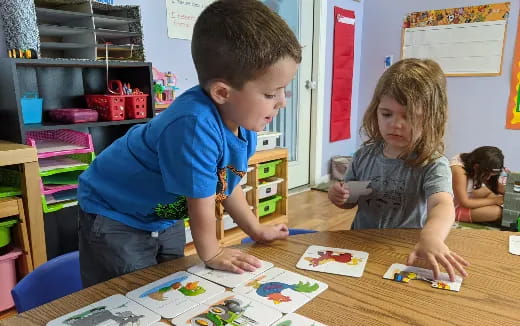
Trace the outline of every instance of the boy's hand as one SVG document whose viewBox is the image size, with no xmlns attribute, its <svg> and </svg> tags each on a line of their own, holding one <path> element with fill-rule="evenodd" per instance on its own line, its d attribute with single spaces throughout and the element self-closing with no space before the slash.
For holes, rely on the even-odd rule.
<svg viewBox="0 0 520 326">
<path fill-rule="evenodd" d="M 440 272 L 439 263 L 444 267 L 450 278 L 450 281 L 455 281 L 455 270 L 457 270 L 461 275 L 465 277 L 468 275 L 463 266 L 469 266 L 469 263 L 463 258 L 448 248 L 440 238 L 432 236 L 421 236 L 421 237 L 415 248 L 409 256 L 407 261 L 407 265 L 411 266 L 418 258 L 425 259 L 432 268 L 434 278 L 438 280 Z"/>
<path fill-rule="evenodd" d="M 288 227 L 284 224 L 276 224 L 274 225 L 259 225 L 253 237 L 254 240 L 258 242 L 268 242 L 280 239 L 285 239 L 289 236 Z"/>
<path fill-rule="evenodd" d="M 239 274 L 246 272 L 253 272 L 257 268 L 261 267 L 261 263 L 259 259 L 251 255 L 244 253 L 238 249 L 226 248 L 222 248 L 222 251 L 214 257 L 205 262 L 206 265 L 210 267 L 215 269 L 227 271 Z"/>
<path fill-rule="evenodd" d="M 349 191 L 343 187 L 343 182 L 335 182 L 328 192 L 328 197 L 334 205 L 335 205 L 340 208 L 344 208 L 344 205 L 350 195 Z"/>
</svg>

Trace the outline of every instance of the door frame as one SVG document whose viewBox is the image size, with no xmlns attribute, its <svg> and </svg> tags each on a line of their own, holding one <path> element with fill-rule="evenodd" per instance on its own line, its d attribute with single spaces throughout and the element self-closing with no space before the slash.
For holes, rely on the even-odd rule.
<svg viewBox="0 0 520 326">
<path fill-rule="evenodd" d="M 316 87 L 313 91 L 311 101 L 311 119 L 310 158 L 309 185 L 315 185 L 329 180 L 328 175 L 322 177 L 321 173 L 323 152 L 322 153 L 324 134 L 323 136 L 324 129 L 323 125 L 324 121 L 325 84 L 326 64 L 326 38 L 327 16 L 327 0 L 314 0 L 314 20 L 313 43 L 313 49 L 312 54 L 313 58 L 312 73 L 312 80 L 316 81 Z"/>
</svg>

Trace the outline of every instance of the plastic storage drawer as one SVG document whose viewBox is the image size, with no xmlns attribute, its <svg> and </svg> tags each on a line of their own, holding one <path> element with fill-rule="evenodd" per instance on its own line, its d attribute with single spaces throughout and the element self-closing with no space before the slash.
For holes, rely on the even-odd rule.
<svg viewBox="0 0 520 326">
<path fill-rule="evenodd" d="M 248 192 L 253 189 L 253 187 L 248 185 L 243 185 L 242 188 L 244 194 L 246 194 Z"/>
<path fill-rule="evenodd" d="M 20 172 L 17 170 L 13 170 L 6 168 L 0 168 L 0 198 L 21 195 Z"/>
<path fill-rule="evenodd" d="M 186 243 L 190 243 L 194 241 L 193 240 L 191 232 L 191 228 L 188 226 L 189 227 L 185 227 L 185 233 Z"/>
<path fill-rule="evenodd" d="M 262 131 L 257 134 L 257 142 L 256 151 L 270 150 L 276 147 L 276 140 L 281 136 L 281 132 L 274 132 Z"/>
<path fill-rule="evenodd" d="M 0 311 L 6 310 L 14 306 L 14 302 L 11 294 L 11 290 L 13 289 L 16 284 L 17 280 L 16 275 L 16 267 L 15 262 L 18 257 L 24 253 L 19 249 L 15 248 L 8 253 L 4 255 L 0 256 L 0 273 L 1 277 L 0 288 Z"/>
<path fill-rule="evenodd" d="M 224 230 L 227 230 L 232 229 L 239 226 L 234 222 L 234 221 L 229 214 L 224 214 L 222 217 L 222 221 Z"/>
<path fill-rule="evenodd" d="M 276 161 L 272 161 L 264 163 L 258 165 L 258 179 L 262 179 L 270 177 L 275 175 L 276 173 L 276 166 L 282 162 L 282 160 L 274 160 Z"/>
<path fill-rule="evenodd" d="M 254 171 L 254 167 L 250 166 L 248 166 L 247 171 L 248 172 L 244 175 L 239 183 L 241 185 L 243 185 L 247 183 L 247 174 L 251 172 L 253 169 Z"/>
<path fill-rule="evenodd" d="M 281 200 L 283 198 L 280 196 L 275 196 L 271 198 L 260 202 L 259 201 L 258 209 L 258 213 L 259 217 L 263 217 L 264 216 L 272 213 L 276 211 L 277 202 Z"/>
<path fill-rule="evenodd" d="M 265 182 L 259 185 L 258 188 L 258 197 L 259 199 L 263 199 L 277 194 L 278 190 L 278 184 L 285 180 L 284 179 L 275 177 L 271 177 L 269 178 L 264 180 Z"/>
</svg>

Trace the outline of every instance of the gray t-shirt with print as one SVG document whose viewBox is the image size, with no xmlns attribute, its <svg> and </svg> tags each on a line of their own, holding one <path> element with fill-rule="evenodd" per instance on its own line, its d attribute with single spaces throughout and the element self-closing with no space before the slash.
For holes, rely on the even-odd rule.
<svg viewBox="0 0 520 326">
<path fill-rule="evenodd" d="M 447 192 L 452 194 L 452 176 L 447 158 L 443 156 L 422 167 L 411 168 L 403 160 L 387 158 L 383 154 L 383 143 L 379 143 L 364 146 L 354 154 L 352 163 L 347 172 L 345 181 L 353 180 L 370 181 L 370 186 L 373 190 L 371 194 L 358 198 L 358 210 L 351 227 L 353 229 L 409 228 L 424 228 L 427 216 L 427 199 L 430 195 L 440 192 Z"/>
</svg>

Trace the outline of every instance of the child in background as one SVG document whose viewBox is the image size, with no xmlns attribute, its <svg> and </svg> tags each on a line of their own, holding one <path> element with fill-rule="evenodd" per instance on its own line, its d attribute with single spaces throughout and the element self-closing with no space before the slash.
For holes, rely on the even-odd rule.
<svg viewBox="0 0 520 326">
<path fill-rule="evenodd" d="M 287 238 L 288 230 L 286 225 L 261 225 L 249 207 L 239 183 L 240 179 L 246 172 L 249 158 L 254 154 L 257 140 L 256 132 L 263 130 L 286 104 L 285 88 L 294 77 L 301 59 L 301 48 L 293 32 L 281 18 L 258 0 L 221 0 L 214 2 L 203 11 L 195 23 L 192 41 L 192 54 L 200 83 L 177 98 L 170 108 L 145 124 L 135 126 L 101 153 L 80 178 L 78 197 L 80 206 L 79 236 L 80 263 L 83 286 L 89 286 L 132 271 L 183 256 L 185 243 L 183 219 L 189 216 L 192 235 L 198 255 L 209 267 L 240 273 L 253 270 L 261 265 L 259 260 L 236 249 L 220 247 L 216 235 L 215 202 L 220 201 L 240 227 L 257 242 Z"/>
<path fill-rule="evenodd" d="M 351 208 L 359 206 L 351 229 L 388 228 L 422 228 L 419 240 L 407 261 L 407 265 L 412 265 L 418 257 L 424 259 L 431 265 L 435 278 L 440 274 L 439 264 L 444 266 L 453 282 L 456 270 L 464 276 L 468 275 L 463 267 L 469 264 L 461 257 L 449 249 L 444 242 L 454 221 L 455 214 L 451 190 L 451 174 L 447 159 L 442 154 L 444 150 L 444 137 L 447 113 L 446 79 L 439 65 L 431 60 L 405 59 L 396 63 L 386 70 L 378 81 L 371 103 L 364 115 L 362 128 L 365 132 L 368 139 L 354 155 L 344 181 L 357 180 L 370 182 L 371 194 L 360 197 L 357 203 L 351 204 L 346 203 L 350 194 L 341 181 L 333 185 L 329 191 L 329 199 L 339 208 Z"/>
<path fill-rule="evenodd" d="M 450 161 L 450 165 L 453 176 L 453 187 L 455 204 L 456 220 L 464 222 L 496 222 L 500 220 L 502 215 L 503 194 L 505 190 L 503 184 L 499 183 L 500 174 L 504 168 L 504 156 L 499 148 L 491 146 L 484 146 L 475 149 L 470 153 L 462 153 L 453 157 Z"/>
</svg>

